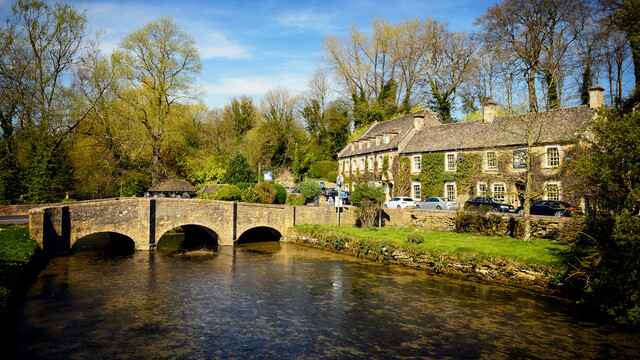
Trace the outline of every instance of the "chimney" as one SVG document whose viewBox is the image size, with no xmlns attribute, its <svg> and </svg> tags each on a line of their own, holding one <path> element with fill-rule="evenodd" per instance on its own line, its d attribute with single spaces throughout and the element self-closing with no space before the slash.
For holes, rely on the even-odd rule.
<svg viewBox="0 0 640 360">
<path fill-rule="evenodd" d="M 598 85 L 594 85 L 588 89 L 589 93 L 590 101 L 589 100 L 590 109 L 595 109 L 600 108 L 603 104 L 604 97 L 603 92 L 604 92 L 604 88 Z"/>
<path fill-rule="evenodd" d="M 414 114 L 414 129 L 417 131 L 421 129 L 421 128 L 424 124 L 424 120 L 425 116 L 424 112 L 421 111 Z"/>
<path fill-rule="evenodd" d="M 486 123 L 492 123 L 496 116 L 497 116 L 498 108 L 498 103 L 490 99 L 483 104 L 483 122 Z"/>
</svg>

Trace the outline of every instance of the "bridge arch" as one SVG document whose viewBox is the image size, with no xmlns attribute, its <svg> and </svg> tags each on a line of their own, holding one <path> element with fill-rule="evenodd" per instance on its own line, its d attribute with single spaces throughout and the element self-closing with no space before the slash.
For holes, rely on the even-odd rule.
<svg viewBox="0 0 640 360">
<path fill-rule="evenodd" d="M 112 231 L 102 231 L 93 233 L 77 238 L 71 246 L 71 251 L 84 251 L 89 250 L 93 251 L 97 250 L 111 252 L 109 253 L 127 254 L 135 251 L 135 241 L 130 237 L 121 233 Z"/>
<path fill-rule="evenodd" d="M 248 243 L 253 242 L 278 241 L 282 238 L 282 233 L 276 229 L 272 227 L 268 226 L 257 226 L 248 229 L 243 232 L 238 238 L 236 242 L 238 244 Z"/>
<path fill-rule="evenodd" d="M 177 225 L 173 224 L 171 228 L 158 233 L 158 237 L 156 241 L 156 249 L 161 250 L 175 251 L 180 250 L 192 250 L 206 248 L 212 250 L 217 250 L 220 242 L 220 237 L 218 233 L 207 226 L 199 224 L 187 224 Z"/>
</svg>

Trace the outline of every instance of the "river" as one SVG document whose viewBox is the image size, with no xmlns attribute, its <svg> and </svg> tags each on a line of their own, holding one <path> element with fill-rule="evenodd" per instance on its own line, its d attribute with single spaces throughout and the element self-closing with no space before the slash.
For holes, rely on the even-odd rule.
<svg viewBox="0 0 640 360">
<path fill-rule="evenodd" d="M 102 252 L 86 251 L 51 259 L 28 290 L 19 305 L 9 359 L 210 359 L 275 359 L 375 359 L 396 358 L 511 359 L 515 358 L 554 359 L 639 358 L 640 352 L 639 335 L 581 319 L 572 313 L 570 305 L 562 301 L 516 289 L 448 279 L 414 270 L 380 264 L 286 243 L 262 242 L 222 248 L 209 257 L 195 259 L 159 252 L 136 252 L 127 255 L 107 256 Z"/>
</svg>

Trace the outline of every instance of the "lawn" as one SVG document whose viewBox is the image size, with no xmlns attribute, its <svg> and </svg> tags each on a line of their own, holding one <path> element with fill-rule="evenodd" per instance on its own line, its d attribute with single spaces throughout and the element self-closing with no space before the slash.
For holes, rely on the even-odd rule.
<svg viewBox="0 0 640 360">
<path fill-rule="evenodd" d="M 357 238 L 381 241 L 391 244 L 396 248 L 407 250 L 415 254 L 425 253 L 436 254 L 445 254 L 451 257 L 462 259 L 491 260 L 500 259 L 523 264 L 538 264 L 554 268 L 562 269 L 567 267 L 567 254 L 568 246 L 561 243 L 543 240 L 535 240 L 526 243 L 521 240 L 508 237 L 495 237 L 435 231 L 425 232 L 418 232 L 425 240 L 420 244 L 408 244 L 407 237 L 411 234 L 417 232 L 407 229 L 388 227 L 380 229 L 364 230 L 360 228 L 341 226 L 300 225 L 295 228 L 304 232 L 321 230 L 345 234 Z"/>
</svg>

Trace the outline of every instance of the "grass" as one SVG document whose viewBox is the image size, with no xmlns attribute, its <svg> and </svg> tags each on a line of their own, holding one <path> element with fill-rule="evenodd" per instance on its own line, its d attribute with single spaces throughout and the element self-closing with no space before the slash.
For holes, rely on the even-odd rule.
<svg viewBox="0 0 640 360">
<path fill-rule="evenodd" d="M 6 225 L 0 225 L 0 328 L 4 327 L 11 304 L 13 293 L 17 285 L 18 279 L 33 257 L 36 253 L 38 247 L 35 241 L 30 238 L 28 226 Z"/>
<path fill-rule="evenodd" d="M 306 233 L 321 230 L 344 234 L 355 238 L 381 241 L 400 249 L 407 250 L 414 254 L 444 254 L 455 258 L 479 261 L 493 261 L 500 259 L 515 263 L 530 265 L 542 265 L 549 268 L 564 269 L 568 267 L 566 254 L 568 249 L 567 245 L 560 243 L 543 240 L 535 240 L 526 243 L 521 240 L 507 237 L 496 237 L 435 231 L 425 232 L 420 232 L 424 240 L 421 244 L 407 244 L 407 237 L 416 231 L 407 229 L 393 228 L 388 227 L 380 229 L 365 230 L 358 228 L 338 226 L 300 225 L 295 228 Z"/>
</svg>

